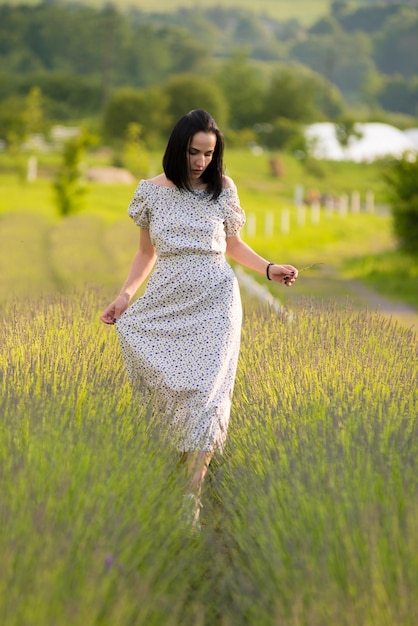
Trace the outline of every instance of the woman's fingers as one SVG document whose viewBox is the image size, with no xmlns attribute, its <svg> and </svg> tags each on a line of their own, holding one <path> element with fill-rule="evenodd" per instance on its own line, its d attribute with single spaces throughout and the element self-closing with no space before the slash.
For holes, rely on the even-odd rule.
<svg viewBox="0 0 418 626">
<path fill-rule="evenodd" d="M 116 316 L 116 313 L 113 306 L 111 306 L 106 309 L 102 314 L 100 318 L 102 322 L 106 323 L 107 324 L 113 324 Z"/>
<path fill-rule="evenodd" d="M 292 266 L 284 266 L 284 269 L 288 271 L 289 272 L 284 275 L 283 281 L 286 286 L 291 286 L 296 280 L 298 274 L 297 269 Z"/>
</svg>

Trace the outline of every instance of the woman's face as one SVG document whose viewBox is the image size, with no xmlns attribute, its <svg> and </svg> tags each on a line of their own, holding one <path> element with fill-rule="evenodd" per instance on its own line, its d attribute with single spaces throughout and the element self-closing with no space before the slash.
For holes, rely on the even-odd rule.
<svg viewBox="0 0 418 626">
<path fill-rule="evenodd" d="M 188 150 L 188 155 L 189 177 L 192 185 L 198 185 L 200 181 L 199 180 L 202 174 L 206 169 L 212 160 L 216 145 L 217 139 L 215 133 L 197 132 L 192 138 Z"/>
</svg>

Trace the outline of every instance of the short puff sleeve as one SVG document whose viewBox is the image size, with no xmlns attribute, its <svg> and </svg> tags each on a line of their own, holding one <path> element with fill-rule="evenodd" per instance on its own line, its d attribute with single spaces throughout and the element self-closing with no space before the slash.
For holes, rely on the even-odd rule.
<svg viewBox="0 0 418 626">
<path fill-rule="evenodd" d="M 230 237 L 238 235 L 245 223 L 245 214 L 240 205 L 239 198 L 235 189 L 223 190 L 228 194 L 225 202 L 226 212 L 226 217 L 224 221 L 224 225 L 226 237 Z"/>
<path fill-rule="evenodd" d="M 136 225 L 143 228 L 149 228 L 150 220 L 150 201 L 149 197 L 141 183 L 140 183 L 137 188 L 131 201 L 128 208 L 128 213 Z"/>
</svg>

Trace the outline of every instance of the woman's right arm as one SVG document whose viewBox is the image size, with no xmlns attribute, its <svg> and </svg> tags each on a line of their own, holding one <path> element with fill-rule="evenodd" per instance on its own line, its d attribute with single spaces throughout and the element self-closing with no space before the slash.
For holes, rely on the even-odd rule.
<svg viewBox="0 0 418 626">
<path fill-rule="evenodd" d="M 132 262 L 127 278 L 116 299 L 105 309 L 100 318 L 105 324 L 113 324 L 115 319 L 118 319 L 127 308 L 131 299 L 151 271 L 156 259 L 155 249 L 151 242 L 149 230 L 141 227 L 140 232 L 139 248 Z"/>
</svg>

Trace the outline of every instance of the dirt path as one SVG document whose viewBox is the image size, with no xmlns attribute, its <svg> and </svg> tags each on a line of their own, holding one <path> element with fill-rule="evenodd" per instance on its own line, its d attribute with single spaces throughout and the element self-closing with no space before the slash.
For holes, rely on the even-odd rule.
<svg viewBox="0 0 418 626">
<path fill-rule="evenodd" d="M 386 316 L 390 316 L 409 328 L 414 326 L 414 330 L 418 331 L 418 311 L 411 306 L 404 303 L 396 302 L 389 300 L 373 291 L 358 281 L 352 280 L 347 281 L 348 286 L 357 296 L 363 300 L 365 305 L 369 310 L 376 311 Z"/>
<path fill-rule="evenodd" d="M 308 298 L 320 301 L 334 301 L 344 304 L 349 304 L 356 309 L 366 309 L 372 312 L 392 318 L 405 327 L 412 328 L 418 335 L 418 310 L 407 304 L 390 300 L 367 287 L 359 281 L 344 278 L 333 268 L 327 267 L 310 276 L 301 274 L 294 288 L 287 290 L 280 286 L 272 286 L 272 291 L 277 303 L 285 304 L 287 308 L 292 308 L 292 304 L 296 306 L 298 301 Z M 237 273 L 241 285 L 251 297 L 270 302 L 272 295 L 266 286 L 262 286 L 246 273 L 242 277 L 240 269 Z M 254 290 L 251 287 L 251 281 L 255 282 Z"/>
<path fill-rule="evenodd" d="M 317 273 L 316 277 L 308 277 L 304 278 L 305 285 L 303 289 L 305 297 L 311 292 L 313 297 L 319 297 L 324 300 L 330 299 L 351 304 L 354 308 L 366 309 L 372 312 L 392 318 L 404 326 L 413 329 L 418 333 L 418 310 L 407 304 L 391 300 L 381 295 L 369 288 L 359 281 L 343 278 L 335 269 L 329 267 Z M 291 298 L 294 299 L 295 295 Z"/>
</svg>

